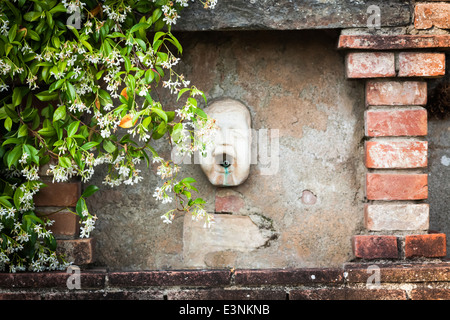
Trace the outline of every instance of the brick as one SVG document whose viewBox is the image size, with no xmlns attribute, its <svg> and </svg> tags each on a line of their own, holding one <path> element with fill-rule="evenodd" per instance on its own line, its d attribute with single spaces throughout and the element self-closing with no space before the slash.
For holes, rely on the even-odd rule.
<svg viewBox="0 0 450 320">
<path fill-rule="evenodd" d="M 353 53 L 348 53 L 346 57 L 346 74 L 348 78 L 364 78 L 387 77 L 392 77 L 396 75 L 395 66 L 395 58 L 394 53 L 384 52 L 355 52 Z"/>
<path fill-rule="evenodd" d="M 19 288 L 34 288 L 38 289 L 43 288 L 58 288 L 67 289 L 67 280 L 71 275 L 65 271 L 53 271 L 51 272 L 40 272 L 38 273 L 34 272 L 12 273 L 0 273 L 0 288 L 18 289 Z M 80 270 L 80 280 L 81 288 L 104 288 L 105 282 L 105 272 Z"/>
<path fill-rule="evenodd" d="M 441 76 L 445 75 L 445 53 L 433 53 L 411 52 L 401 52 L 398 57 L 399 68 L 398 77 L 434 77 Z"/>
<path fill-rule="evenodd" d="M 368 259 L 381 259 L 398 258 L 397 237 L 389 235 L 357 235 L 352 237 L 352 246 L 354 254 L 357 258 Z"/>
<path fill-rule="evenodd" d="M 427 135 L 427 130 L 428 126 L 427 121 L 427 111 L 423 108 L 399 108 L 397 109 L 369 110 L 365 112 L 365 132 L 366 136 L 371 137 L 400 136 L 423 136 Z"/>
<path fill-rule="evenodd" d="M 367 168 L 382 169 L 395 169 L 418 168 L 422 168 L 427 166 L 427 141 L 416 141 L 407 140 L 403 141 L 365 141 L 365 162 Z"/>
<path fill-rule="evenodd" d="M 435 233 L 431 234 L 411 235 L 405 236 L 405 257 L 408 258 L 416 257 L 437 258 L 446 256 L 446 235 L 442 233 Z"/>
<path fill-rule="evenodd" d="M 66 261 L 72 261 L 74 265 L 84 265 L 89 264 L 94 262 L 94 249 L 95 243 L 94 238 L 89 238 L 85 239 L 77 239 L 57 240 L 57 254 L 64 254 Z"/>
<path fill-rule="evenodd" d="M 423 81 L 367 81 L 366 86 L 366 106 L 406 106 L 410 105 L 417 106 L 423 106 L 427 104 L 427 82 Z"/>
<path fill-rule="evenodd" d="M 370 231 L 374 231 L 415 230 L 428 230 L 429 224 L 429 204 L 413 204 L 409 203 L 407 204 L 366 204 L 364 212 L 365 220 L 365 228 Z"/>
<path fill-rule="evenodd" d="M 167 299 L 170 300 L 236 300 L 286 300 L 286 292 L 281 289 L 276 290 L 274 289 L 262 289 L 258 290 L 242 289 L 190 289 L 186 290 L 167 291 Z"/>
<path fill-rule="evenodd" d="M 366 196 L 368 200 L 420 200 L 427 199 L 428 195 L 428 178 L 427 174 L 388 174 L 368 173 L 366 176 Z"/>
<path fill-rule="evenodd" d="M 230 285 L 231 273 L 229 270 L 193 270 L 191 271 L 147 271 L 125 272 L 113 272 L 109 274 L 109 285 L 113 287 L 139 287 L 162 286 L 200 286 L 209 287 Z"/>
<path fill-rule="evenodd" d="M 321 288 L 319 289 L 294 289 L 289 291 L 289 300 L 346 300 L 347 290 L 346 288 Z"/>
<path fill-rule="evenodd" d="M 450 29 L 450 3 L 420 3 L 415 5 L 415 16 L 414 25 L 416 29 L 429 29 L 434 26 L 438 28 L 445 29 Z"/>
<path fill-rule="evenodd" d="M 54 224 L 47 228 L 53 233 L 56 238 L 61 239 L 68 238 L 72 238 L 78 235 L 79 231 L 79 217 L 75 214 L 69 211 L 65 210 L 57 211 L 59 210 L 42 207 L 38 207 L 36 214 L 41 217 L 45 217 L 49 219 L 54 221 Z"/>
<path fill-rule="evenodd" d="M 339 49 L 354 49 L 377 50 L 420 49 L 444 49 L 450 47 L 450 35 L 340 35 L 338 46 Z"/>
<path fill-rule="evenodd" d="M 250 270 L 242 269 L 235 270 L 234 278 L 236 285 L 250 286 L 261 285 L 278 285 L 299 284 L 330 283 L 339 284 L 343 283 L 343 278 L 341 270 L 332 268 L 306 268 L 304 269 L 272 269 Z"/>
<path fill-rule="evenodd" d="M 368 267 L 375 265 L 380 268 L 380 279 L 381 283 L 407 283 L 430 282 L 445 282 L 449 280 L 450 267 L 450 263 L 441 261 L 432 263 L 426 262 L 422 263 L 409 261 L 406 263 L 403 261 L 398 261 L 387 264 L 383 263 L 378 264 L 373 262 L 359 263 L 352 262 L 344 264 L 344 269 L 347 275 L 346 279 L 349 284 L 354 283 L 367 283 L 368 277 L 374 273 L 368 273 Z"/>
<path fill-rule="evenodd" d="M 291 290 L 289 294 L 289 300 L 406 300 L 407 296 L 405 291 L 400 289 L 377 289 L 355 288 L 327 288 L 323 289 L 313 289 L 295 290 Z"/>
<path fill-rule="evenodd" d="M 41 297 L 39 293 L 35 292 L 1 292 L 0 295 L 0 301 L 3 300 L 41 300 Z"/>
<path fill-rule="evenodd" d="M 81 194 L 81 182 L 65 183 L 56 183 L 46 182 L 46 187 L 41 188 L 39 192 L 35 195 L 35 206 L 40 207 L 46 206 L 49 207 L 55 206 L 56 207 L 74 207 L 79 198 Z"/>
<path fill-rule="evenodd" d="M 220 213 L 239 213 L 241 209 L 245 206 L 245 203 L 241 196 L 238 193 L 231 190 L 220 190 L 216 192 L 215 203 L 215 212 Z"/>
<path fill-rule="evenodd" d="M 448 288 L 437 288 L 423 287 L 421 288 L 416 288 L 411 290 L 409 295 L 411 300 L 450 300 L 450 289 Z"/>
</svg>

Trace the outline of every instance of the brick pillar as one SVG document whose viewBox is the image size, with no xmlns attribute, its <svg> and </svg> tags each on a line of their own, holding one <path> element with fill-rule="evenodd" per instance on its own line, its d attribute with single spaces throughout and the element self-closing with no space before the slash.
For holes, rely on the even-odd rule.
<svg viewBox="0 0 450 320">
<path fill-rule="evenodd" d="M 94 238 L 82 239 L 79 238 L 79 229 L 80 227 L 78 215 L 74 214 L 76 204 L 81 194 L 81 181 L 73 179 L 68 182 L 60 183 L 52 183 L 52 176 L 47 176 L 47 165 L 40 169 L 40 175 L 42 182 L 46 184 L 38 193 L 35 198 L 36 215 L 40 216 L 44 216 L 54 221 L 53 225 L 49 227 L 57 241 L 57 252 L 64 255 L 68 262 L 72 261 L 74 265 L 85 265 L 93 262 Z"/>
<path fill-rule="evenodd" d="M 437 258 L 446 256 L 446 234 L 434 233 L 429 230 L 428 180 L 427 169 L 428 144 L 426 140 L 427 130 L 427 112 L 424 107 L 427 102 L 427 78 L 445 75 L 445 53 L 429 52 L 423 49 L 446 47 L 450 46 L 450 36 L 426 37 L 402 35 L 383 36 L 371 35 L 344 35 L 340 36 L 339 49 L 359 49 L 345 54 L 347 79 L 358 79 L 365 82 L 365 165 L 367 169 L 365 182 L 366 200 L 364 215 L 365 232 L 352 238 L 352 243 L 355 257 L 361 259 L 405 259 L 417 257 Z"/>
</svg>

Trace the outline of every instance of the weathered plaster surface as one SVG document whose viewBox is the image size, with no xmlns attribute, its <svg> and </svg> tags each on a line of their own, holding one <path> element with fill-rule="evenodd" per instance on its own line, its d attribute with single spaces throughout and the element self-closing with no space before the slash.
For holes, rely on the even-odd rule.
<svg viewBox="0 0 450 320">
<path fill-rule="evenodd" d="M 159 182 L 154 169 L 148 170 L 142 167 L 146 178 L 140 186 L 126 186 L 115 189 L 104 188 L 90 199 L 89 205 L 99 218 L 96 232 L 98 264 L 121 270 L 236 267 L 251 268 L 265 268 L 339 266 L 352 258 L 351 237 L 363 229 L 364 172 L 363 149 L 364 88 L 361 82 L 345 80 L 343 54 L 336 50 L 337 35 L 329 32 L 227 32 L 223 33 L 189 33 L 181 35 L 180 40 L 184 47 L 183 63 L 179 68 L 191 82 L 206 92 L 209 102 L 225 96 L 242 101 L 251 111 L 253 129 L 279 129 L 279 169 L 274 175 L 261 175 L 263 167 L 260 162 L 251 166 L 250 176 L 245 183 L 232 189 L 244 204 L 237 214 L 227 215 L 227 225 L 219 218 L 210 235 L 208 246 L 195 245 L 186 235 L 192 232 L 182 216 L 175 219 L 172 225 L 163 225 L 159 216 L 172 207 L 156 203 L 152 196 L 154 188 Z M 216 188 L 210 185 L 198 165 L 183 165 L 182 174 L 194 177 L 201 196 L 208 202 L 207 209 L 213 212 Z M 251 236 L 246 249 L 236 248 L 217 236 L 217 248 L 214 248 L 215 234 L 233 231 L 242 218 L 244 231 L 236 234 L 237 239 L 248 231 Z M 196 249 L 202 260 L 190 260 Z M 98 173 L 94 182 L 101 184 L 102 175 Z M 170 155 L 169 150 L 163 149 L 163 155 Z M 208 231 L 195 227 L 199 233 Z"/>
</svg>

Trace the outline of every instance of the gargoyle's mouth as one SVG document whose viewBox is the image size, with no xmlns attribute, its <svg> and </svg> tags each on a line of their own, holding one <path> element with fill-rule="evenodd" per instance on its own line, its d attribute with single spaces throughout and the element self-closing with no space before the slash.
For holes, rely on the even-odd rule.
<svg viewBox="0 0 450 320">
<path fill-rule="evenodd" d="M 224 153 L 216 155 L 215 160 L 215 164 L 222 168 L 223 168 L 223 172 L 228 171 L 233 164 L 234 162 L 234 158 L 228 154 L 227 153 Z"/>
</svg>

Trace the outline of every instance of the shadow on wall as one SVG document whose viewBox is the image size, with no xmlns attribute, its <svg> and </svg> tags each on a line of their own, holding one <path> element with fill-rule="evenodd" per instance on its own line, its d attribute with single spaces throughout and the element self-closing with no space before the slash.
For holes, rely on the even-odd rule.
<svg viewBox="0 0 450 320">
<path fill-rule="evenodd" d="M 430 230 L 440 231 L 448 235 L 450 234 L 450 66 L 450 54 L 446 55 L 446 77 L 428 81 L 428 102 L 427 107 L 429 120 L 428 125 L 429 159 L 429 163 L 428 167 L 429 173 L 429 177 L 428 181 L 429 185 L 430 223 Z M 449 243 L 447 243 L 447 252 L 449 252 Z"/>
</svg>

